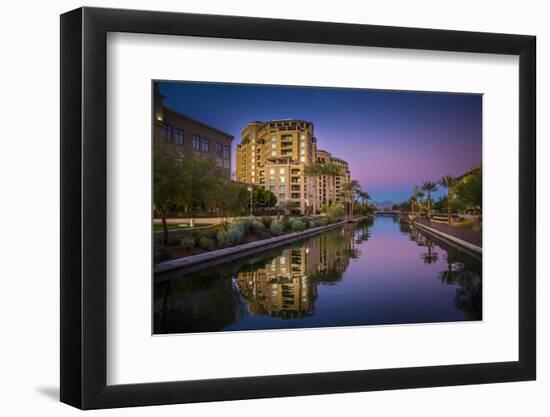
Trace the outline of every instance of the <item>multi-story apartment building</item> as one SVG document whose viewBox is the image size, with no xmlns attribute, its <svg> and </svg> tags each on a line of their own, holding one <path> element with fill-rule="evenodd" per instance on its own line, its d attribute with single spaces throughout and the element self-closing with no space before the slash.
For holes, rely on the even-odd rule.
<svg viewBox="0 0 550 417">
<path fill-rule="evenodd" d="M 333 156 L 327 151 L 317 149 L 317 141 L 314 135 L 314 125 L 310 122 L 292 119 L 250 122 L 241 132 L 242 140 L 236 150 L 236 180 L 245 183 L 257 185 L 273 192 L 277 198 L 278 204 L 282 206 L 290 202 L 294 212 L 302 214 L 319 212 L 324 203 L 345 202 L 342 193 L 342 185 L 350 180 L 350 171 L 348 163 Z M 342 174 L 335 177 L 324 176 L 318 177 L 310 177 L 305 174 L 306 166 L 316 163 L 323 164 L 329 162 L 340 166 Z"/>
<path fill-rule="evenodd" d="M 234 137 L 231 135 L 211 126 L 182 114 L 164 106 L 164 97 L 158 92 L 158 85 L 155 85 L 154 96 L 153 122 L 154 124 L 154 137 L 165 140 L 174 145 L 174 151 L 179 153 L 183 157 L 190 152 L 194 152 L 196 156 L 207 157 L 214 158 L 216 166 L 224 177 L 231 178 L 231 144 Z"/>
<path fill-rule="evenodd" d="M 237 147 L 237 156 L 236 179 L 241 182 L 258 185 L 273 192 L 282 206 L 290 202 L 292 207 L 292 211 L 303 214 L 309 211 L 314 199 L 314 180 L 304 175 L 305 166 L 314 163 L 316 159 L 316 141 L 313 123 L 301 120 L 287 119 L 266 122 L 256 121 L 248 124 L 241 132 L 242 140 Z"/>
</svg>

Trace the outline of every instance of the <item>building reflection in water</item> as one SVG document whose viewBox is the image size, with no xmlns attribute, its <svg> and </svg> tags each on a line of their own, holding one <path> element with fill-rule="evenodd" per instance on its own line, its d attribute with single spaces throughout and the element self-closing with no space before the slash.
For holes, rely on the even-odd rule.
<svg viewBox="0 0 550 417">
<path fill-rule="evenodd" d="M 236 288 L 247 305 L 250 315 L 264 315 L 286 319 L 300 318 L 311 314 L 314 310 L 318 293 L 317 284 L 330 284 L 341 280 L 344 272 L 350 263 L 350 259 L 358 256 L 355 242 L 368 239 L 368 233 L 361 227 L 350 225 L 332 233 L 328 233 L 306 241 L 299 246 L 284 249 L 280 255 L 267 260 L 264 265 L 253 270 L 237 272 Z"/>
</svg>

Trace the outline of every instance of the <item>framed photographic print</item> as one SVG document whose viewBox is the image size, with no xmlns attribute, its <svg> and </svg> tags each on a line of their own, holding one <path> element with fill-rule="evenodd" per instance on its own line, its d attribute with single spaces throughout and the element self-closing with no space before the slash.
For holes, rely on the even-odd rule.
<svg viewBox="0 0 550 417">
<path fill-rule="evenodd" d="M 531 380 L 536 376 L 535 257 L 535 38 L 530 36 L 113 9 L 83 8 L 61 15 L 61 401 L 85 409 Z"/>
</svg>

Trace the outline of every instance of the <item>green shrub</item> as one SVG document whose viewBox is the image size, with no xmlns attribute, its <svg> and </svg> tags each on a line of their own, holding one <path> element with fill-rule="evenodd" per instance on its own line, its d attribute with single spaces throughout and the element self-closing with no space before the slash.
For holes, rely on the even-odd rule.
<svg viewBox="0 0 550 417">
<path fill-rule="evenodd" d="M 317 220 L 313 219 L 309 221 L 308 226 L 310 228 L 318 227 L 319 226 L 319 222 Z"/>
<path fill-rule="evenodd" d="M 327 217 L 321 217 L 318 221 L 318 222 L 320 226 L 324 226 L 328 225 L 329 222 Z"/>
<path fill-rule="evenodd" d="M 246 227 L 242 222 L 232 223 L 228 230 L 220 230 L 217 235 L 218 242 L 220 247 L 226 247 L 236 245 L 240 243 L 245 233 Z"/>
<path fill-rule="evenodd" d="M 186 250 L 190 250 L 194 248 L 195 244 L 196 243 L 194 238 L 189 236 L 188 237 L 184 237 L 181 239 L 180 240 L 180 247 Z"/>
<path fill-rule="evenodd" d="M 263 223 L 265 228 L 269 228 L 271 224 L 272 220 L 271 218 L 267 216 L 263 216 L 261 219 L 262 223 Z"/>
<path fill-rule="evenodd" d="M 265 227 L 263 222 L 258 220 L 253 220 L 251 223 L 250 228 L 251 232 L 255 234 L 256 235 L 260 235 L 264 233 L 265 231 Z"/>
<path fill-rule="evenodd" d="M 284 231 L 284 227 L 283 222 L 282 222 L 278 220 L 273 220 L 270 225 L 270 231 L 275 235 L 282 235 Z"/>
<path fill-rule="evenodd" d="M 240 228 L 231 228 L 228 230 L 231 242 L 232 245 L 236 245 L 239 244 L 244 236 L 244 234 Z"/>
<path fill-rule="evenodd" d="M 227 230 L 221 229 L 217 234 L 218 245 L 222 248 L 223 248 L 231 246 L 230 232 Z"/>
<path fill-rule="evenodd" d="M 155 246 L 154 251 L 154 263 L 158 263 L 164 260 L 169 259 L 170 255 L 168 249 L 164 246 Z"/>
<path fill-rule="evenodd" d="M 306 227 L 305 223 L 303 221 L 296 219 L 291 222 L 291 229 L 294 233 L 295 232 L 303 231 Z"/>
<path fill-rule="evenodd" d="M 333 220 L 343 216 L 344 214 L 344 207 L 339 203 L 334 203 L 327 207 L 326 208 L 326 213 L 329 220 Z"/>
<path fill-rule="evenodd" d="M 228 230 L 239 230 L 239 231 L 243 236 L 249 232 L 250 230 L 250 223 L 248 220 L 244 219 L 240 219 L 230 224 Z"/>
<path fill-rule="evenodd" d="M 470 220 L 463 220 L 463 221 L 456 224 L 455 226 L 462 229 L 471 229 L 474 227 L 475 223 L 474 221 Z"/>
<path fill-rule="evenodd" d="M 169 238 L 165 246 L 179 246 L 180 244 L 180 239 L 174 238 L 170 239 Z"/>
<path fill-rule="evenodd" d="M 215 248 L 215 244 L 214 240 L 206 236 L 201 236 L 198 240 L 198 245 L 202 248 L 209 251 L 214 249 Z"/>
<path fill-rule="evenodd" d="M 235 220 L 231 225 L 231 226 L 235 225 L 237 227 L 242 228 L 243 234 L 247 234 L 253 232 L 252 227 L 255 222 L 259 222 L 262 223 L 257 218 L 253 217 L 246 217 L 248 218 L 243 218 Z"/>
</svg>

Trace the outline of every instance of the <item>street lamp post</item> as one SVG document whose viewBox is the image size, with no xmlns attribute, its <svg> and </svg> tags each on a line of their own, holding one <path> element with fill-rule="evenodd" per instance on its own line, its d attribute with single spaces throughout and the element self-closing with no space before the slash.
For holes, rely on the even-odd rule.
<svg viewBox="0 0 550 417">
<path fill-rule="evenodd" d="M 250 193 L 250 215 L 252 218 L 253 212 L 253 192 L 252 194 L 253 188 L 250 186 L 247 188 Z"/>
</svg>

